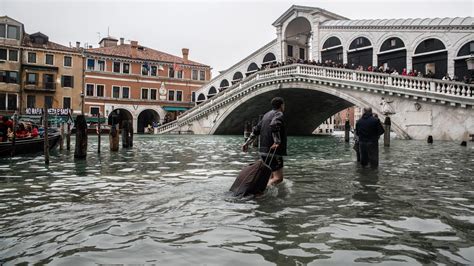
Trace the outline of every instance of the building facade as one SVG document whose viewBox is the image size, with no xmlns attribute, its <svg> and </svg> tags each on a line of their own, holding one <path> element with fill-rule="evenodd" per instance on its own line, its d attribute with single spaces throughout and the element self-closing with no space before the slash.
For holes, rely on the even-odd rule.
<svg viewBox="0 0 474 266">
<path fill-rule="evenodd" d="M 123 37 L 119 40 L 111 37 L 101 39 L 100 47 L 85 50 L 85 63 L 84 67 L 85 75 L 84 91 L 85 95 L 85 114 L 89 116 L 95 116 L 99 114 L 108 118 L 109 124 L 126 120 L 133 120 L 134 130 L 141 133 L 150 125 L 172 121 L 182 112 L 194 106 L 195 92 L 211 79 L 211 70 L 209 66 L 188 60 L 189 50 L 184 48 L 182 57 L 175 56 L 140 45 L 135 40 L 125 44 Z M 112 118 L 119 120 L 112 122 Z"/>
<path fill-rule="evenodd" d="M 49 41 L 49 37 L 39 32 L 34 34 L 25 34 L 22 47 L 22 60 L 21 83 L 22 90 L 20 94 L 21 101 L 19 109 L 21 114 L 35 114 L 37 109 L 42 108 L 46 105 L 48 109 L 70 109 L 74 115 L 81 114 L 82 100 L 81 96 L 83 85 L 83 59 L 80 49 L 68 47 Z"/>
<path fill-rule="evenodd" d="M 21 52 L 21 43 L 23 38 L 24 32 L 23 24 L 13 19 L 3 15 L 0 19 L 0 115 L 11 115 L 19 108 L 20 90 Z"/>
</svg>

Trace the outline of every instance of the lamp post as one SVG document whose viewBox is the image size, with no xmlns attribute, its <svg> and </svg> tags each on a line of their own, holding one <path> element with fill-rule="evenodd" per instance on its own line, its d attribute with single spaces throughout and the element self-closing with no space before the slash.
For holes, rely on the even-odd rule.
<svg viewBox="0 0 474 266">
<path fill-rule="evenodd" d="M 81 92 L 80 96 L 81 98 L 81 115 L 84 115 L 84 106 L 85 104 L 84 99 L 85 97 L 84 92 Z"/>
</svg>

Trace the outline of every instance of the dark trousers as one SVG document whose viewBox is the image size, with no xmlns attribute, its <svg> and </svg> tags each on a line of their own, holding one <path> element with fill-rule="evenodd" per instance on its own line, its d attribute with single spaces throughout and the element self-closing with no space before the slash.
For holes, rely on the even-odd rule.
<svg viewBox="0 0 474 266">
<path fill-rule="evenodd" d="M 360 140 L 359 144 L 360 162 L 362 166 L 367 166 L 370 162 L 370 166 L 373 168 L 377 168 L 378 166 L 379 161 L 378 142 L 361 142 Z"/>
</svg>

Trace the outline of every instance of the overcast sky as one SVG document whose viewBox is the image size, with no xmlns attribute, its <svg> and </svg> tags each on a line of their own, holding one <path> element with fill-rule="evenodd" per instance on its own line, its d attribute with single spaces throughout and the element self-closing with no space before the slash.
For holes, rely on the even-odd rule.
<svg viewBox="0 0 474 266">
<path fill-rule="evenodd" d="M 127 1 L 84 0 L 82 1 L 0 0 L 0 15 L 7 15 L 23 23 L 27 33 L 42 32 L 49 36 L 50 40 L 65 45 L 73 44 L 77 41 L 90 44 L 97 48 L 100 37 L 106 36 L 109 28 L 110 35 L 118 38 L 123 37 L 127 40 L 136 40 L 142 45 L 181 57 L 181 48 L 186 47 L 190 49 L 190 59 L 213 67 L 213 76 L 231 66 L 276 37 L 276 30 L 271 24 L 293 4 L 318 7 L 352 19 L 457 17 L 474 16 L 474 0 L 454 1 L 395 1 L 391 0 L 369 1 L 332 0 L 328 1 L 283 1 L 279 0 L 253 1 Z"/>
</svg>

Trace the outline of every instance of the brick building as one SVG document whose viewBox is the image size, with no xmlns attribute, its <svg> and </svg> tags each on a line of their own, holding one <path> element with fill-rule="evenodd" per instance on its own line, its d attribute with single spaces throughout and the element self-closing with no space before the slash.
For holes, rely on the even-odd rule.
<svg viewBox="0 0 474 266">
<path fill-rule="evenodd" d="M 174 119 L 182 112 L 194 106 L 195 92 L 211 78 L 211 70 L 209 66 L 188 60 L 189 49 L 182 48 L 182 57 L 175 56 L 140 45 L 135 40 L 125 44 L 123 37 L 119 41 L 111 36 L 101 39 L 99 48 L 90 48 L 85 50 L 85 115 L 94 116 L 99 113 L 109 119 L 109 125 L 113 114 L 119 120 L 133 120 L 135 132 L 143 132 L 145 127 L 154 123 L 165 123 Z"/>
</svg>

